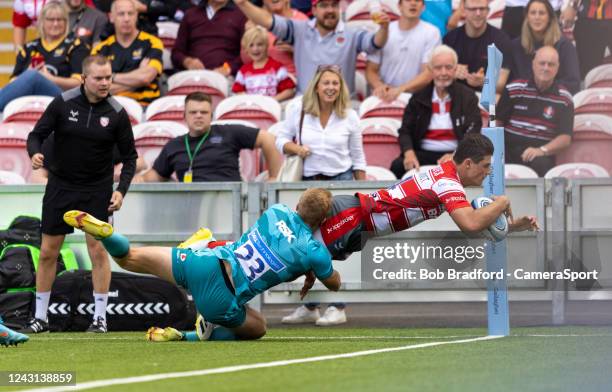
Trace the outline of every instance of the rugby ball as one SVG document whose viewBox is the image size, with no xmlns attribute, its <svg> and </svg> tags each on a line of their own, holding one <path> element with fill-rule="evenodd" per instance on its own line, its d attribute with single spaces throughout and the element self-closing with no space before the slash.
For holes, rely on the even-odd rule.
<svg viewBox="0 0 612 392">
<path fill-rule="evenodd" d="M 481 231 L 481 235 L 490 240 L 495 242 L 499 242 L 503 240 L 507 236 L 508 232 L 508 222 L 505 215 L 501 214 L 494 223 L 490 225 L 487 229 Z M 475 209 L 481 208 L 493 202 L 493 200 L 487 197 L 482 196 L 474 199 L 471 203 L 472 207 Z"/>
</svg>

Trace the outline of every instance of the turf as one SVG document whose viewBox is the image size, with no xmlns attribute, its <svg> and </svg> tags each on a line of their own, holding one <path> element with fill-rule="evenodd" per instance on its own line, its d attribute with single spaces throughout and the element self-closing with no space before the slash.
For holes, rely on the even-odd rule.
<svg viewBox="0 0 612 392">
<path fill-rule="evenodd" d="M 612 328 L 563 327 L 513 329 L 510 337 L 499 339 L 376 354 L 372 355 L 234 372 L 97 388 L 96 391 L 136 391 L 169 390 L 173 392 L 201 390 L 212 391 L 427 391 L 610 391 L 612 383 Z M 144 333 L 113 333 L 102 335 L 57 333 L 32 336 L 27 344 L 0 350 L 0 370 L 63 370 L 76 372 L 78 382 L 212 368 L 293 359 L 434 342 L 450 341 L 483 336 L 487 333 L 482 329 L 399 329 L 293 328 L 271 330 L 264 339 L 252 342 L 196 342 L 149 343 L 144 340 Z"/>
</svg>

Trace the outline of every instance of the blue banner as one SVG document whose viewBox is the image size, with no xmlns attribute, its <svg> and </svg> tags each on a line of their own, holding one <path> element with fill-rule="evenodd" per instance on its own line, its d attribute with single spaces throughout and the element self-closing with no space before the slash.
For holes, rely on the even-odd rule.
<svg viewBox="0 0 612 392">
<path fill-rule="evenodd" d="M 486 111 L 490 110 L 489 106 L 495 103 L 496 91 L 496 87 L 503 60 L 503 54 L 498 50 L 494 44 L 492 44 L 487 47 L 488 63 L 484 83 L 481 94 L 480 103 Z"/>
</svg>

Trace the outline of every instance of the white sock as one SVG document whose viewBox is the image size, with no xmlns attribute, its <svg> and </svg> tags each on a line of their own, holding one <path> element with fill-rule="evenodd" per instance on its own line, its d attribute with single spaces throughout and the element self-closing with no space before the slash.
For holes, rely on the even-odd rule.
<svg viewBox="0 0 612 392">
<path fill-rule="evenodd" d="M 100 294 L 101 293 L 93 293 L 95 305 L 95 311 L 93 319 L 96 320 L 100 317 L 102 317 L 105 321 L 106 319 L 106 310 L 108 299 L 108 293 Z"/>
<path fill-rule="evenodd" d="M 35 318 L 42 320 L 47 321 L 47 314 L 51 291 L 45 292 L 36 292 L 35 314 Z"/>
</svg>

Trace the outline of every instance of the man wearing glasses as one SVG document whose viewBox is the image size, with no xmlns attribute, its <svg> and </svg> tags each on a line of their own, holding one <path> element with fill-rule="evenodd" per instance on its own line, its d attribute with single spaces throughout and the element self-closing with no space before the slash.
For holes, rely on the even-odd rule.
<svg viewBox="0 0 612 392">
<path fill-rule="evenodd" d="M 377 13 L 376 22 L 380 25 L 380 29 L 375 33 L 360 29 L 348 27 L 341 21 L 339 0 L 312 0 L 312 11 L 315 18 L 310 21 L 301 21 L 289 20 L 278 15 L 272 15 L 267 11 L 254 5 L 247 0 L 235 0 L 234 2 L 249 19 L 271 31 L 279 39 L 294 46 L 294 61 L 296 66 L 298 81 L 297 85 L 298 93 L 304 93 L 310 81 L 315 74 L 319 64 L 338 64 L 341 68 L 350 93 L 354 96 L 355 90 L 355 74 L 357 53 L 364 52 L 370 54 L 384 46 L 387 40 L 388 33 L 389 17 L 383 12 Z"/>
<path fill-rule="evenodd" d="M 503 53 L 503 62 L 497 85 L 497 92 L 501 93 L 507 81 L 510 67 L 510 40 L 505 33 L 487 23 L 489 8 L 489 0 L 462 0 L 462 6 L 465 12 L 465 24 L 447 34 L 443 39 L 443 43 L 451 47 L 457 52 L 459 61 L 456 78 L 478 92 L 482 90 L 487 64 L 487 45 L 494 44 Z"/>
</svg>

